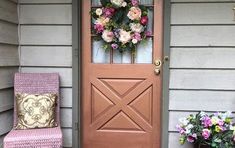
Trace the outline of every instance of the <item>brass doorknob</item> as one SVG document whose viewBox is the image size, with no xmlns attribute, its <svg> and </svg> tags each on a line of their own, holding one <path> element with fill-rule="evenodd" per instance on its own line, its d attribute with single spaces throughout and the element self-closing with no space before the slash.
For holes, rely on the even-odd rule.
<svg viewBox="0 0 235 148">
<path fill-rule="evenodd" d="M 154 62 L 155 66 L 160 67 L 162 63 L 161 60 L 155 60 Z"/>
</svg>

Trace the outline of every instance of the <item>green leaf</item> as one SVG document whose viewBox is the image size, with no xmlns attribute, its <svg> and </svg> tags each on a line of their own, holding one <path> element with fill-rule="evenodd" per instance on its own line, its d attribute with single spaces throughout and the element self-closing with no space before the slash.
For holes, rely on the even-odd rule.
<svg viewBox="0 0 235 148">
<path fill-rule="evenodd" d="M 100 1 L 102 5 L 102 6 L 106 6 L 109 2 L 109 0 L 100 0 Z"/>
</svg>

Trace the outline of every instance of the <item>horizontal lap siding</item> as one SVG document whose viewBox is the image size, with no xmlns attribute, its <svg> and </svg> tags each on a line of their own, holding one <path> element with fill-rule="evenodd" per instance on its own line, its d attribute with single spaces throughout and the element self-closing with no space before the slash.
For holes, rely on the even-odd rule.
<svg viewBox="0 0 235 148">
<path fill-rule="evenodd" d="M 13 83 L 14 73 L 18 72 L 19 63 L 18 44 L 18 23 L 17 4 L 16 2 L 9 0 L 1 0 L 0 3 L 0 148 L 2 147 L 3 139 L 6 134 L 12 129 L 13 117 Z"/>
<path fill-rule="evenodd" d="M 180 146 L 178 139 L 179 135 L 176 131 L 175 125 L 177 124 L 179 118 L 201 110 L 212 112 L 215 111 L 224 111 L 228 110 L 235 111 L 235 53 L 235 21 L 233 21 L 234 14 L 232 10 L 235 4 L 235 0 L 171 0 L 171 48 L 170 75 L 169 110 L 169 148 L 190 148 L 191 145 Z"/>
<path fill-rule="evenodd" d="M 71 0 L 20 0 L 19 17 L 20 15 L 20 54 L 21 72 L 41 72 L 45 73 L 52 72 L 58 72 L 60 76 L 60 80 L 61 116 L 61 123 L 63 135 L 64 147 L 72 147 L 72 18 L 72 9 Z"/>
</svg>

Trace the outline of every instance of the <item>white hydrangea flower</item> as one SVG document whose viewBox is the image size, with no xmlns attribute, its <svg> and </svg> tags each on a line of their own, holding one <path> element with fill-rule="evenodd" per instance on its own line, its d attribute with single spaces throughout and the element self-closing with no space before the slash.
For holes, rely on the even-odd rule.
<svg viewBox="0 0 235 148">
<path fill-rule="evenodd" d="M 111 0 L 110 2 L 115 5 L 119 7 L 121 7 L 124 2 L 124 0 Z"/>
<path fill-rule="evenodd" d="M 127 5 L 126 1 L 125 3 L 124 1 L 122 4 L 122 7 L 126 7 Z"/>
<path fill-rule="evenodd" d="M 180 125 L 185 126 L 187 126 L 189 122 L 189 120 L 186 120 L 188 119 L 184 117 L 179 119 Z"/>
<path fill-rule="evenodd" d="M 119 36 L 120 34 L 119 39 L 119 41 L 123 44 L 125 44 L 131 40 L 131 33 L 126 31 L 122 29 L 120 29 Z"/>
<path fill-rule="evenodd" d="M 139 23 L 130 23 L 130 25 L 129 25 L 131 29 L 133 32 L 137 32 L 140 33 L 144 31 L 144 27 Z"/>
</svg>

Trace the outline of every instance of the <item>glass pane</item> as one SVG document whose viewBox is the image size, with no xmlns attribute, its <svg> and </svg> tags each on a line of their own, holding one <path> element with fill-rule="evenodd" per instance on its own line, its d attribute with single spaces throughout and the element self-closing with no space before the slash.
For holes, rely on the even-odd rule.
<svg viewBox="0 0 235 148">
<path fill-rule="evenodd" d="M 148 15 L 149 19 L 147 27 L 147 30 L 151 32 L 152 35 L 153 31 L 153 9 L 148 9 Z"/>
<path fill-rule="evenodd" d="M 122 63 L 131 63 L 131 52 L 129 51 L 125 51 L 127 52 L 123 52 L 122 59 Z"/>
<path fill-rule="evenodd" d="M 113 63 L 119 64 L 130 63 L 131 63 L 131 52 L 130 51 L 126 51 L 122 53 L 121 54 L 118 50 L 114 50 L 113 55 Z"/>
<path fill-rule="evenodd" d="M 140 4 L 149 5 L 153 5 L 153 0 L 139 0 L 140 2 Z"/>
<path fill-rule="evenodd" d="M 118 50 L 114 50 L 113 53 L 113 63 L 117 63 L 118 64 L 122 63 L 122 52 L 121 54 Z"/>
<path fill-rule="evenodd" d="M 92 6 L 96 6 L 101 5 L 100 0 L 92 0 Z"/>
<path fill-rule="evenodd" d="M 93 63 L 110 63 L 110 53 L 109 51 L 105 51 L 102 46 L 103 45 L 103 41 L 97 41 L 93 40 L 92 45 L 92 59 Z"/>
<path fill-rule="evenodd" d="M 147 41 L 145 41 L 138 45 L 136 53 L 135 62 L 136 63 L 152 63 L 152 38 L 148 38 Z"/>
</svg>

